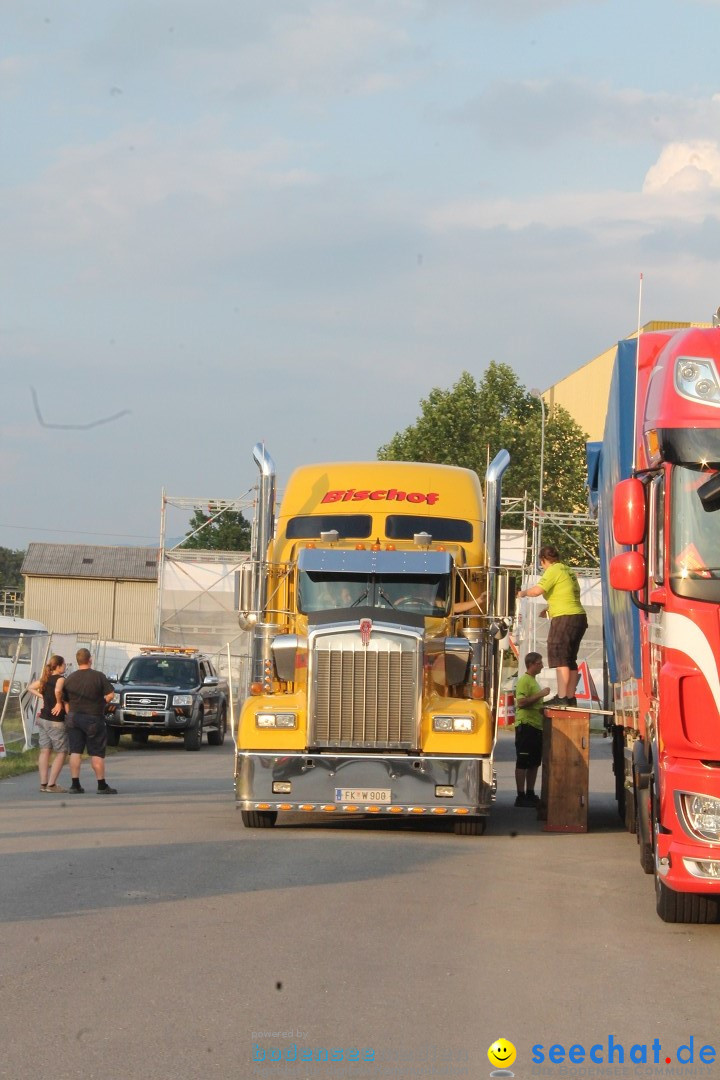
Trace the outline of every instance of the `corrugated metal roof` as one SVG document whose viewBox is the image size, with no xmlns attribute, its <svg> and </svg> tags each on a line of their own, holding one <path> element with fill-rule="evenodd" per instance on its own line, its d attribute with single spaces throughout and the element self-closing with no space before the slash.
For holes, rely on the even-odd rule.
<svg viewBox="0 0 720 1080">
<path fill-rule="evenodd" d="M 30 543 L 20 573 L 29 576 L 46 576 L 72 578 L 97 578 L 113 580 L 157 581 L 159 552 L 157 548 L 38 543 Z"/>
</svg>

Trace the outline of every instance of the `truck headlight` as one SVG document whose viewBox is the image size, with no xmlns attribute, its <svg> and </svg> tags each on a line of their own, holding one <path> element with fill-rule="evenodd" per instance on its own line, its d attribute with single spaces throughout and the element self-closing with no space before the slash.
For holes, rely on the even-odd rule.
<svg viewBox="0 0 720 1080">
<path fill-rule="evenodd" d="M 720 841 L 720 799 L 698 794 L 682 792 L 680 796 L 683 812 L 688 825 L 696 834 L 704 839 L 714 842 Z"/>
<path fill-rule="evenodd" d="M 117 691 L 113 696 L 111 704 L 114 705 L 120 705 L 121 701 L 120 695 Z"/>
<path fill-rule="evenodd" d="M 296 714 L 288 712 L 279 712 L 277 713 L 260 713 L 256 714 L 256 725 L 261 728 L 297 728 L 297 718 Z"/>
<path fill-rule="evenodd" d="M 712 359 L 701 359 L 693 358 L 680 358 L 676 361 L 675 378 L 676 389 L 685 398 L 696 401 L 705 401 L 715 405 L 720 404 L 720 384 L 716 367 Z"/>
<path fill-rule="evenodd" d="M 173 706 L 191 706 L 193 703 L 193 696 L 190 694 L 181 694 L 177 695 L 173 695 L 172 702 Z"/>
<path fill-rule="evenodd" d="M 473 731 L 473 718 L 470 716 L 446 716 L 440 715 L 433 717 L 432 724 L 433 731 L 442 732 L 455 732 L 468 733 Z"/>
</svg>

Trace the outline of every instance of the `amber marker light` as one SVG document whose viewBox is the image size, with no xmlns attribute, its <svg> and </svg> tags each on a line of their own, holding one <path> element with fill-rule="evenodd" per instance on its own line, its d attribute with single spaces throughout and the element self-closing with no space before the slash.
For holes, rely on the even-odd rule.
<svg viewBox="0 0 720 1080">
<path fill-rule="evenodd" d="M 430 812 L 433 814 L 446 814 L 448 811 L 447 807 L 433 807 Z"/>
<path fill-rule="evenodd" d="M 328 813 L 336 811 L 336 806 L 332 804 L 327 804 L 320 807 L 323 811 Z"/>
<path fill-rule="evenodd" d="M 394 544 L 388 544 L 384 547 L 386 551 L 395 551 L 396 549 L 396 545 Z"/>
<path fill-rule="evenodd" d="M 392 806 L 390 807 L 389 808 L 389 812 L 392 813 L 398 814 L 403 812 L 403 808 L 401 807 L 396 806 Z"/>
<path fill-rule="evenodd" d="M 270 804 L 268 803 L 260 803 L 256 804 L 256 809 L 259 810 L 266 810 L 270 809 Z"/>
<path fill-rule="evenodd" d="M 348 805 L 343 807 L 344 811 L 348 813 L 354 813 L 358 812 L 359 808 L 353 805 Z"/>
<path fill-rule="evenodd" d="M 466 808 L 455 808 L 454 810 L 453 808 L 453 813 L 460 815 L 468 815 L 470 811 Z"/>
<path fill-rule="evenodd" d="M 366 550 L 366 545 L 361 543 L 357 543 L 355 546 L 355 550 Z"/>
<path fill-rule="evenodd" d="M 365 813 L 380 813 L 380 807 L 375 805 L 370 806 L 365 806 Z"/>
<path fill-rule="evenodd" d="M 251 694 L 257 696 L 263 693 L 263 684 L 259 682 L 252 682 L 250 689 Z"/>
<path fill-rule="evenodd" d="M 421 814 L 425 813 L 425 808 L 419 807 L 411 807 L 410 809 L 410 813 L 415 814 Z"/>
<path fill-rule="evenodd" d="M 484 688 L 480 686 L 473 686 L 472 691 L 472 695 L 473 699 L 484 699 Z"/>
<path fill-rule="evenodd" d="M 284 803 L 282 804 L 278 804 L 278 810 L 284 811 L 288 811 L 292 809 L 292 804 Z"/>
</svg>

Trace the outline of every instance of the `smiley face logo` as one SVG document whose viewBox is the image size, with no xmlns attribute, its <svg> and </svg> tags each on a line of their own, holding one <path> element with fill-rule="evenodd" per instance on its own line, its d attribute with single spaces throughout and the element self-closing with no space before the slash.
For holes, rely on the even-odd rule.
<svg viewBox="0 0 720 1080">
<path fill-rule="evenodd" d="M 516 1059 L 516 1048 L 510 1041 L 504 1038 L 499 1038 L 488 1048 L 488 1059 L 492 1065 L 501 1068 L 506 1068 L 512 1065 Z"/>
</svg>

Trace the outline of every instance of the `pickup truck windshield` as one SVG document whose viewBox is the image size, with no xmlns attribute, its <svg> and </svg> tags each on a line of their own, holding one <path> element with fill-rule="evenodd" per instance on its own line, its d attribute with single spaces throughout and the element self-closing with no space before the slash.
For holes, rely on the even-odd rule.
<svg viewBox="0 0 720 1080">
<path fill-rule="evenodd" d="M 435 575 L 387 574 L 366 576 L 355 574 L 349 575 L 327 574 L 309 571 L 299 571 L 298 605 L 300 612 L 307 613 L 333 609 L 351 609 L 355 607 L 375 607 L 381 609 L 393 609 L 429 617 L 443 617 L 447 614 L 450 591 L 450 578 L 447 574 Z"/>
<path fill-rule="evenodd" d="M 678 595 L 693 599 L 720 602 L 720 510 L 705 510 L 697 490 L 713 475 L 713 471 L 698 467 L 674 466 L 672 481 L 671 552 L 670 584 L 674 592 Z"/>
<path fill-rule="evenodd" d="M 148 685 L 170 686 L 185 689 L 189 689 L 198 685 L 199 681 L 196 664 L 191 660 L 185 660 L 174 658 L 152 657 L 140 657 L 130 660 L 120 679 L 121 683 L 138 683 Z"/>
</svg>

